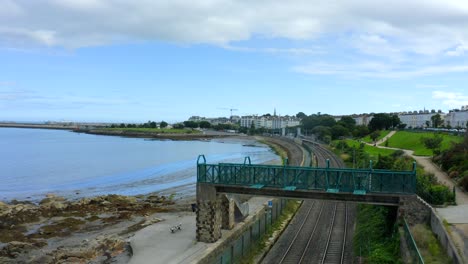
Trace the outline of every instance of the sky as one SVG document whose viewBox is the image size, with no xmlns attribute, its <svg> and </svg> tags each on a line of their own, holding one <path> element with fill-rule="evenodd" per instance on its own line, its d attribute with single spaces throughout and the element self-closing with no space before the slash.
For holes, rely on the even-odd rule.
<svg viewBox="0 0 468 264">
<path fill-rule="evenodd" d="M 229 116 L 232 108 L 235 115 L 270 114 L 291 115 L 303 112 L 308 115 L 319 112 L 336 115 L 440 109 L 445 112 L 468 104 L 468 1 L 462 0 L 325 1 L 305 0 L 292 1 L 202 0 L 189 1 L 183 0 L 0 0 L 0 121 L 48 121 L 145 122 L 149 120 L 175 122 L 187 120 L 192 115 L 210 117 Z"/>
</svg>

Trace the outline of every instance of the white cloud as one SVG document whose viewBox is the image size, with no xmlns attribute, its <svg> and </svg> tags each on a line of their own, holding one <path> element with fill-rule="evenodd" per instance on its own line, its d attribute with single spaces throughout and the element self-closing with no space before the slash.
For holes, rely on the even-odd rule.
<svg viewBox="0 0 468 264">
<path fill-rule="evenodd" d="M 274 48 L 270 47 L 258 48 L 248 47 L 229 45 L 223 45 L 223 48 L 229 50 L 245 52 L 259 52 L 264 53 L 281 54 L 302 55 L 319 54 L 323 54 L 326 52 L 322 49 L 317 47 L 313 48 Z"/>
<path fill-rule="evenodd" d="M 129 41 L 151 41 L 156 40 L 187 44 L 200 43 L 223 45 L 236 41 L 248 40 L 254 36 L 269 38 L 304 39 L 315 39 L 337 35 L 350 35 L 357 36 L 352 42 L 354 46 L 363 52 L 374 55 L 391 55 L 397 57 L 403 52 L 413 52 L 418 54 L 461 53 L 457 47 L 461 43 L 468 43 L 468 2 L 462 0 L 434 1 L 422 0 L 408 1 L 398 0 L 385 4 L 381 2 L 367 0 L 347 1 L 337 4 L 332 1 L 315 1 L 307 0 L 285 1 L 262 1 L 204 0 L 196 1 L 174 0 L 142 0 L 138 1 L 124 0 L 47 0 L 39 1 L 19 0 L 15 1 L 3 0 L 0 15 L 0 44 L 4 46 L 35 45 L 55 46 L 73 48 L 97 45 L 104 45 Z"/>
<path fill-rule="evenodd" d="M 465 95 L 461 93 L 455 92 L 436 91 L 432 91 L 432 98 L 434 99 L 441 100 L 443 104 L 449 107 L 450 108 L 457 108 L 463 106 L 468 105 L 468 95 Z"/>
<path fill-rule="evenodd" d="M 334 75 L 346 77 L 358 77 L 385 78 L 398 79 L 411 78 L 425 76 L 431 76 L 450 73 L 459 73 L 468 72 L 468 65 L 447 65 L 427 66 L 419 67 L 413 66 L 409 68 L 398 65 L 393 65 L 375 62 L 376 63 L 368 62 L 363 63 L 349 64 L 324 64 L 316 63 L 293 67 L 292 70 L 301 73 L 315 75 Z"/>
<path fill-rule="evenodd" d="M 451 56 L 460 56 L 465 54 L 465 51 L 468 51 L 468 45 L 467 45 L 463 43 L 458 45 L 453 49 L 449 50 L 446 53 L 446 55 Z"/>
</svg>

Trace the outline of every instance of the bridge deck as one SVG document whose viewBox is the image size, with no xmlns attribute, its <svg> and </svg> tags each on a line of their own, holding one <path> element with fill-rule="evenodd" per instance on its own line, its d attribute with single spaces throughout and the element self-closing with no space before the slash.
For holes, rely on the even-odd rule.
<svg viewBox="0 0 468 264">
<path fill-rule="evenodd" d="M 243 164 L 231 163 L 207 164 L 205 157 L 200 155 L 197 162 L 197 182 L 215 185 L 221 190 L 230 190 L 248 194 L 261 193 L 270 193 L 279 192 L 291 197 L 300 197 L 296 195 L 314 196 L 313 192 L 330 196 L 342 194 L 354 196 L 385 195 L 389 196 L 402 195 L 411 195 L 415 193 L 416 183 L 416 168 L 415 163 L 412 171 L 401 171 L 379 170 L 372 169 L 372 163 L 369 169 L 352 169 L 332 168 L 328 166 L 324 168 L 269 165 L 252 165 L 248 156 Z"/>
</svg>

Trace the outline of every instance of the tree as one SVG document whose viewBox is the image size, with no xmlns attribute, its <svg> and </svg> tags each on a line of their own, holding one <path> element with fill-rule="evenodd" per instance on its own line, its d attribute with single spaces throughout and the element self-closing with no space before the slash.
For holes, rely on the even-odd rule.
<svg viewBox="0 0 468 264">
<path fill-rule="evenodd" d="M 363 137 L 369 134 L 369 130 L 367 126 L 363 125 L 358 125 L 360 126 L 356 126 L 353 132 L 353 136 L 356 137 Z"/>
<path fill-rule="evenodd" d="M 434 137 L 422 137 L 421 140 L 425 147 L 432 150 L 434 154 L 435 155 L 439 154 L 442 141 L 443 141 L 443 137 L 438 134 L 435 134 Z"/>
<path fill-rule="evenodd" d="M 184 121 L 183 123 L 185 127 L 191 128 L 195 128 L 199 127 L 199 123 L 194 121 Z"/>
<path fill-rule="evenodd" d="M 249 135 L 254 135 L 256 131 L 255 130 L 255 124 L 252 122 L 248 132 Z"/>
<path fill-rule="evenodd" d="M 355 119 L 350 116 L 343 116 L 338 123 L 339 124 L 349 129 L 349 130 L 353 130 L 356 124 L 356 123 Z"/>
<path fill-rule="evenodd" d="M 211 123 L 207 121 L 201 121 L 199 124 L 200 128 L 209 128 L 211 127 Z"/>
<path fill-rule="evenodd" d="M 168 125 L 168 123 L 164 121 L 161 121 L 159 126 L 161 127 L 159 128 L 166 128 Z"/>
<path fill-rule="evenodd" d="M 392 129 L 394 129 L 394 128 L 399 126 L 401 123 L 401 121 L 399 117 L 397 117 L 399 116 L 395 114 L 391 116 Z"/>
<path fill-rule="evenodd" d="M 438 126 L 442 124 L 442 119 L 440 114 L 436 114 L 431 117 L 432 125 L 432 127 L 436 128 L 438 127 L 440 127 Z"/>
<path fill-rule="evenodd" d="M 372 142 L 377 142 L 375 141 L 379 138 L 380 134 L 380 131 L 378 130 L 375 131 L 370 134 L 370 138 L 374 141 Z"/>
<path fill-rule="evenodd" d="M 126 127 L 124 123 L 121 123 L 119 126 L 119 128 L 125 128 Z"/>
<path fill-rule="evenodd" d="M 296 117 L 302 119 L 308 116 L 305 114 L 306 113 L 300 112 L 296 114 Z"/>
<path fill-rule="evenodd" d="M 348 136 L 349 134 L 349 130 L 345 127 L 339 124 L 335 125 L 331 128 L 332 139 L 339 139 L 341 137 Z"/>
<path fill-rule="evenodd" d="M 301 120 L 301 123 L 304 129 L 312 129 L 318 126 L 322 126 L 331 127 L 335 125 L 336 123 L 335 119 L 331 116 L 329 115 L 322 115 L 314 114 L 309 116 L 305 117 Z"/>
<path fill-rule="evenodd" d="M 183 129 L 185 127 L 183 123 L 177 123 L 173 125 L 173 128 L 178 129 Z"/>
<path fill-rule="evenodd" d="M 152 121 L 153 122 L 149 122 L 149 127 L 152 128 L 156 128 L 157 125 L 156 122 Z"/>
<path fill-rule="evenodd" d="M 369 123 L 368 128 L 369 126 L 369 130 L 373 131 L 380 130 L 388 130 L 388 129 L 393 126 L 397 126 L 400 122 L 398 117 L 398 119 L 394 118 L 388 114 L 384 113 L 378 113 L 380 114 L 375 114 Z M 397 122 L 397 124 L 393 124 L 393 122 Z"/>
<path fill-rule="evenodd" d="M 325 142 L 325 143 L 329 143 L 329 137 L 331 140 L 331 130 L 329 127 L 321 126 L 315 126 L 317 127 L 313 128 L 312 133 L 316 135 L 318 137 L 316 138 Z"/>
</svg>

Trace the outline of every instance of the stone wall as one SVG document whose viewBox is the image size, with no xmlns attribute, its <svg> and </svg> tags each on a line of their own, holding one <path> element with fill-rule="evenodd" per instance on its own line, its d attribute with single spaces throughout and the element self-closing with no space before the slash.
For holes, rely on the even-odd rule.
<svg viewBox="0 0 468 264">
<path fill-rule="evenodd" d="M 412 226 L 418 224 L 429 224 L 431 217 L 431 209 L 430 205 L 416 195 L 409 195 L 400 197 L 400 203 L 398 211 L 399 216 L 404 216 L 409 225 Z"/>
<path fill-rule="evenodd" d="M 235 224 L 234 212 L 235 208 L 235 203 L 233 199 L 228 199 L 223 193 L 219 198 L 221 202 L 221 209 L 222 229 L 224 229 L 229 230 L 233 228 Z"/>
<path fill-rule="evenodd" d="M 220 200 L 217 199 L 213 200 L 201 200 L 197 201 L 197 210 L 196 223 L 197 227 L 196 234 L 197 241 L 203 242 L 210 243 L 216 242 L 221 236 L 222 219 L 221 212 L 221 205 Z"/>
</svg>

